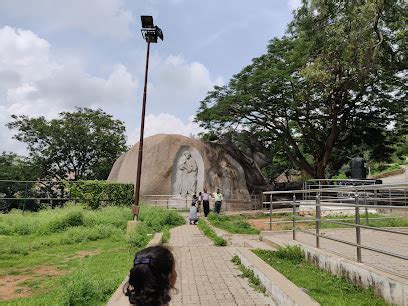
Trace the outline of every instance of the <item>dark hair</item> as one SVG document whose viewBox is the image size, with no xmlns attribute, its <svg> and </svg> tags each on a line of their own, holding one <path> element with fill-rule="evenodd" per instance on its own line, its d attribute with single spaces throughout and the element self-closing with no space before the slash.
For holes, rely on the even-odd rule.
<svg viewBox="0 0 408 306">
<path fill-rule="evenodd" d="M 169 277 L 173 270 L 175 263 L 173 255 L 170 250 L 162 246 L 152 246 L 144 249 L 138 252 L 135 256 L 133 268 L 130 270 L 129 279 L 124 288 L 125 295 L 129 297 L 129 302 L 138 306 L 154 306 L 166 304 L 171 300 L 170 293 L 171 287 Z"/>
</svg>

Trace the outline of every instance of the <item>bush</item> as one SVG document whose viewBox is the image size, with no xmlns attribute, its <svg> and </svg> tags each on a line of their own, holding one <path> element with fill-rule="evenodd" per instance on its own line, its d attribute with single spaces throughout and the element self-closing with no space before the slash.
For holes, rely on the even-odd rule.
<svg viewBox="0 0 408 306">
<path fill-rule="evenodd" d="M 134 247 L 138 249 L 145 247 L 150 240 L 154 232 L 150 227 L 143 223 L 137 223 L 135 228 L 132 232 L 128 234 L 127 239 L 128 243 L 130 247 Z"/>
<path fill-rule="evenodd" d="M 67 213 L 56 218 L 50 220 L 50 221 L 46 226 L 44 230 L 52 233 L 65 231 L 67 229 L 71 227 L 75 227 L 80 226 L 84 224 L 84 216 L 82 211 L 77 210 L 75 211 L 70 211 Z"/>
<path fill-rule="evenodd" d="M 244 216 L 231 216 L 221 215 L 210 213 L 208 219 L 212 225 L 219 228 L 231 233 L 238 234 L 259 234 L 259 231 L 251 226 L 246 220 Z"/>
<path fill-rule="evenodd" d="M 289 260 L 295 263 L 299 263 L 303 261 L 305 257 L 303 249 L 298 246 L 288 246 L 284 247 L 279 247 L 275 254 L 278 258 L 285 259 Z"/>
<path fill-rule="evenodd" d="M 71 228 L 65 232 L 63 236 L 60 239 L 60 244 L 71 244 L 89 241 L 94 241 L 102 239 L 108 238 L 115 235 L 119 237 L 124 234 L 121 230 L 114 227 L 110 225 L 97 225 L 93 227 L 79 227 Z"/>
<path fill-rule="evenodd" d="M 87 210 L 78 205 L 68 205 L 63 208 L 48 209 L 37 212 L 24 212 L 15 210 L 11 213 L 7 214 L 0 214 L 0 235 L 28 235 L 32 234 L 47 235 L 50 233 L 60 233 L 76 227 L 93 227 L 98 225 L 109 226 L 123 230 L 127 229 L 126 228 L 127 221 L 131 219 L 131 215 L 130 208 L 126 207 L 104 207 L 97 210 Z"/>
<path fill-rule="evenodd" d="M 177 211 L 169 210 L 164 208 L 160 208 L 148 206 L 142 206 L 140 210 L 139 220 L 144 222 L 148 226 L 155 232 L 161 232 L 165 226 L 172 227 L 181 225 L 185 223 L 184 219 Z"/>
<path fill-rule="evenodd" d="M 69 190 L 71 197 L 80 202 L 93 209 L 97 209 L 101 206 L 107 206 L 104 204 L 119 206 L 124 205 L 131 206 L 133 199 L 133 192 L 134 188 L 133 184 L 114 183 L 110 182 L 93 180 L 94 181 L 74 181 L 76 182 L 67 181 L 65 184 Z"/>
</svg>

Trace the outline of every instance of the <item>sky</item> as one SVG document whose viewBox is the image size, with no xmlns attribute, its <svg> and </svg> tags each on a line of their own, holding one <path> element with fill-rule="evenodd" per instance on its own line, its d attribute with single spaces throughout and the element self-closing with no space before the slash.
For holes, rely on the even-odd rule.
<svg viewBox="0 0 408 306">
<path fill-rule="evenodd" d="M 300 5 L 300 0 L 256 0 L 252 1 L 234 0 L 74 0 L 0 0 L 0 151 L 11 151 L 22 155 L 26 154 L 25 144 L 11 138 L 15 132 L 5 126 L 12 114 L 34 117 L 43 116 L 48 119 L 57 118 L 60 111 L 73 111 L 77 107 L 100 108 L 125 123 L 128 144 L 132 145 L 139 140 L 141 106 L 146 54 L 146 44 L 141 35 L 140 15 L 153 15 L 154 23 L 164 31 L 164 40 L 151 45 L 148 82 L 145 137 L 160 133 L 175 133 L 188 136 L 198 134 L 201 130 L 193 120 L 201 101 L 215 85 L 223 85 L 254 58 L 263 54 L 270 39 L 282 36 L 292 18 L 292 11 Z"/>
</svg>

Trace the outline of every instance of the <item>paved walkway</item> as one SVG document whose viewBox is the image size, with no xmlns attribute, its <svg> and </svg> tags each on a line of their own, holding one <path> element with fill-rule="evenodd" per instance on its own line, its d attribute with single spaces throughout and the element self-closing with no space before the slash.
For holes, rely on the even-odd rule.
<svg viewBox="0 0 408 306">
<path fill-rule="evenodd" d="M 177 291 L 172 294 L 171 305 L 275 305 L 271 299 L 267 296 L 254 290 L 249 284 L 247 279 L 240 277 L 241 273 L 231 261 L 233 256 L 234 248 L 230 247 L 217 247 L 206 237 L 202 234 L 196 226 L 186 225 L 172 229 L 169 244 L 176 258 L 176 266 L 178 274 L 176 285 Z"/>
<path fill-rule="evenodd" d="M 361 229 L 361 235 L 362 245 L 379 249 L 405 256 L 408 254 L 408 236 L 365 229 Z M 362 260 L 364 264 L 399 276 L 408 279 L 408 261 L 382 254 L 362 249 Z M 356 260 L 356 249 L 355 247 L 327 239 L 320 238 L 320 249 L 341 255 L 340 256 Z M 330 237 L 356 243 L 355 229 L 322 229 L 321 234 Z M 263 234 L 267 237 L 269 236 L 288 243 L 293 243 L 292 236 L 292 232 L 281 232 L 279 233 L 273 233 Z M 296 232 L 297 241 L 315 247 L 315 237 L 306 233 Z M 398 231 L 408 232 L 408 229 L 399 229 L 393 228 Z"/>
</svg>

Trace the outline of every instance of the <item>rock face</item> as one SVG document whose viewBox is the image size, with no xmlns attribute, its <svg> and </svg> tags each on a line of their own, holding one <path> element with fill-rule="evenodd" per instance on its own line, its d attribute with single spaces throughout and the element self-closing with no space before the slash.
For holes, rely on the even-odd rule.
<svg viewBox="0 0 408 306">
<path fill-rule="evenodd" d="M 247 188 L 244 170 L 240 163 L 235 159 L 220 146 L 179 135 L 159 134 L 145 139 L 143 157 L 141 186 L 140 195 L 181 195 L 197 193 L 207 188 L 209 192 L 215 192 L 217 188 L 221 189 L 225 199 L 238 199 L 246 201 L 251 199 Z M 139 144 L 137 143 L 117 160 L 113 166 L 108 179 L 109 181 L 131 183 L 135 183 Z"/>
</svg>

